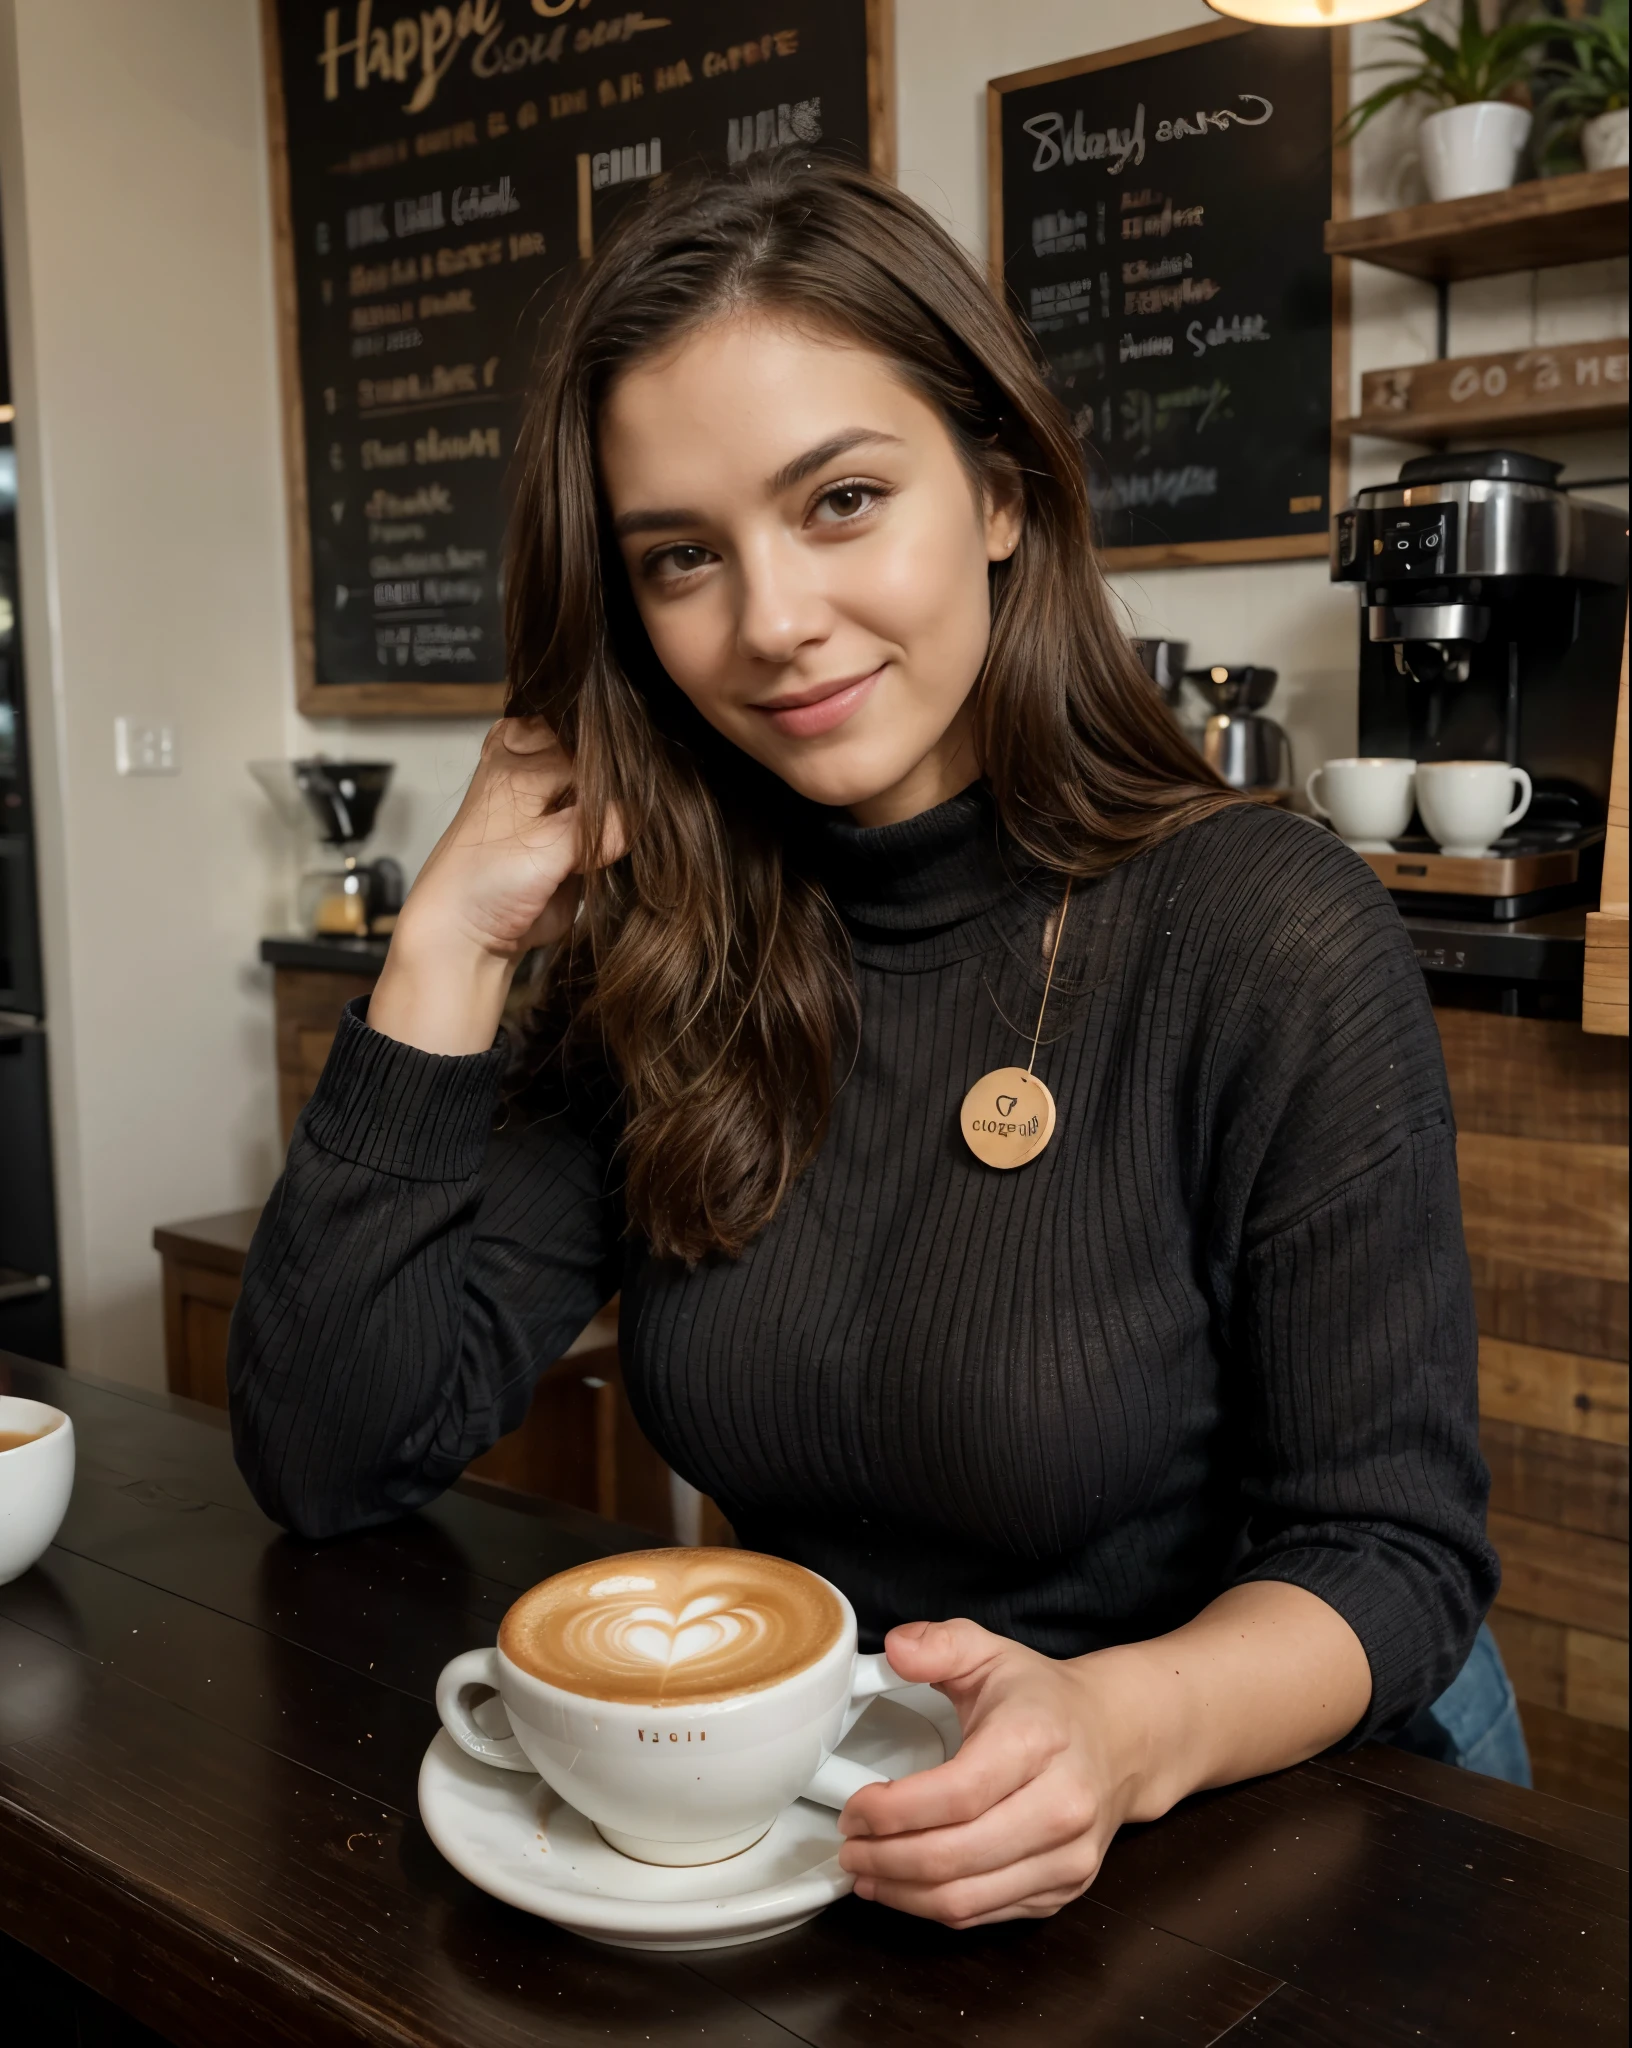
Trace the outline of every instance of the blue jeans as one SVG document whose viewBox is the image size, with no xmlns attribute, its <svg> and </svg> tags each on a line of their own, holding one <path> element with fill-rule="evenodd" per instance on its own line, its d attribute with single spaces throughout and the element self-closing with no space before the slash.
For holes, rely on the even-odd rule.
<svg viewBox="0 0 1632 2048">
<path fill-rule="evenodd" d="M 1393 1740 L 1394 1746 L 1446 1763 L 1526 1787 L 1531 1786 L 1531 1767 L 1515 1696 L 1489 1625 L 1481 1625 L 1470 1655 L 1456 1679 L 1430 1706 L 1421 1710 Z"/>
</svg>

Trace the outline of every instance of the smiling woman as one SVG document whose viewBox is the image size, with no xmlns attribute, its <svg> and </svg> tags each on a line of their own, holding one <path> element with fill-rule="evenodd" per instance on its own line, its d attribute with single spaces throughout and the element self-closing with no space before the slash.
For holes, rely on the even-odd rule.
<svg viewBox="0 0 1632 2048">
<path fill-rule="evenodd" d="M 248 1260 L 230 1359 L 237 1455 L 270 1512 L 310 1535 L 358 1527 L 424 1502 L 524 1414 L 538 1372 L 617 1291 L 624 1376 L 639 1420 L 668 1463 L 719 1502 L 748 1548 L 813 1568 L 850 1597 L 867 1647 L 954 1701 L 966 1738 L 954 1761 L 850 1800 L 842 1859 L 865 1895 L 955 1924 L 1051 1912 L 1086 1888 L 1115 1830 L 1187 1795 L 1376 1735 L 1521 1769 L 1498 1659 L 1468 1655 L 1493 1586 L 1451 1119 L 1433 1019 L 1401 922 L 1371 872 L 1328 833 L 1235 798 L 1185 745 L 1115 627 L 1093 547 L 1079 447 L 1024 331 L 928 215 L 864 173 L 794 157 L 648 198 L 584 270 L 553 329 L 532 407 L 507 574 L 511 697 L 463 804 L 405 904 L 377 990 L 343 1025 Z M 497 1032 L 515 962 L 532 946 L 551 949 L 542 997 L 512 1062 Z"/>
</svg>

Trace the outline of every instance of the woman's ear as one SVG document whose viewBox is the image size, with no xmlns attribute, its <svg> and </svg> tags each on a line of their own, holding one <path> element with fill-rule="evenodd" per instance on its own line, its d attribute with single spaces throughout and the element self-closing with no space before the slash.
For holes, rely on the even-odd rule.
<svg viewBox="0 0 1632 2048">
<path fill-rule="evenodd" d="M 1007 478 L 1001 485 L 987 488 L 983 495 L 985 543 L 989 562 L 1005 561 L 1014 553 L 1022 533 L 1024 522 L 1023 494 L 1017 479 Z"/>
</svg>

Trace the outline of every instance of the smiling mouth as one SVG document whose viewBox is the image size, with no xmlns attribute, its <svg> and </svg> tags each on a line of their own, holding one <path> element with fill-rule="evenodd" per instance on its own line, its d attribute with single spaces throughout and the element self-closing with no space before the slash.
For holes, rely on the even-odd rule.
<svg viewBox="0 0 1632 2048">
<path fill-rule="evenodd" d="M 809 737 L 830 731 L 848 719 L 868 698 L 884 670 L 882 665 L 866 675 L 819 684 L 774 700 L 748 707 L 768 720 L 778 731 L 793 737 Z"/>
</svg>

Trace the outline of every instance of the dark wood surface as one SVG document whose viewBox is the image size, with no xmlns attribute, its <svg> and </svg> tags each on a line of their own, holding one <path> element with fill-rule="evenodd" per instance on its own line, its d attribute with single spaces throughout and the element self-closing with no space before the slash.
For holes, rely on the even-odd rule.
<svg viewBox="0 0 1632 2048">
<path fill-rule="evenodd" d="M 1619 2042 L 1626 2034 L 1626 1828 L 1608 1817 L 1385 1750 L 1313 1765 L 1190 1802 L 1158 1825 L 1124 1831 L 1090 1895 L 1052 1920 L 957 1935 L 850 1899 L 777 1941 L 680 1959 L 601 1949 L 485 1897 L 441 1861 L 416 1816 L 416 1769 L 435 1728 L 433 1679 L 448 1656 L 487 1640 L 516 1590 L 573 1561 L 636 1544 L 642 1533 L 555 1504 L 499 1505 L 496 1488 L 469 1484 L 401 1524 L 322 1546 L 293 1542 L 257 1513 L 233 1464 L 224 1418 L 210 1409 L 0 1358 L 0 1389 L 48 1399 L 73 1414 L 80 1450 L 74 1498 L 58 1540 L 38 1567 L 0 1591 L 0 1930 L 181 2048 L 356 2044 L 685 2043 L 888 2048 L 936 2042 L 1250 2044 L 1265 2048 L 1404 2048 L 1404 2044 Z"/>
</svg>

